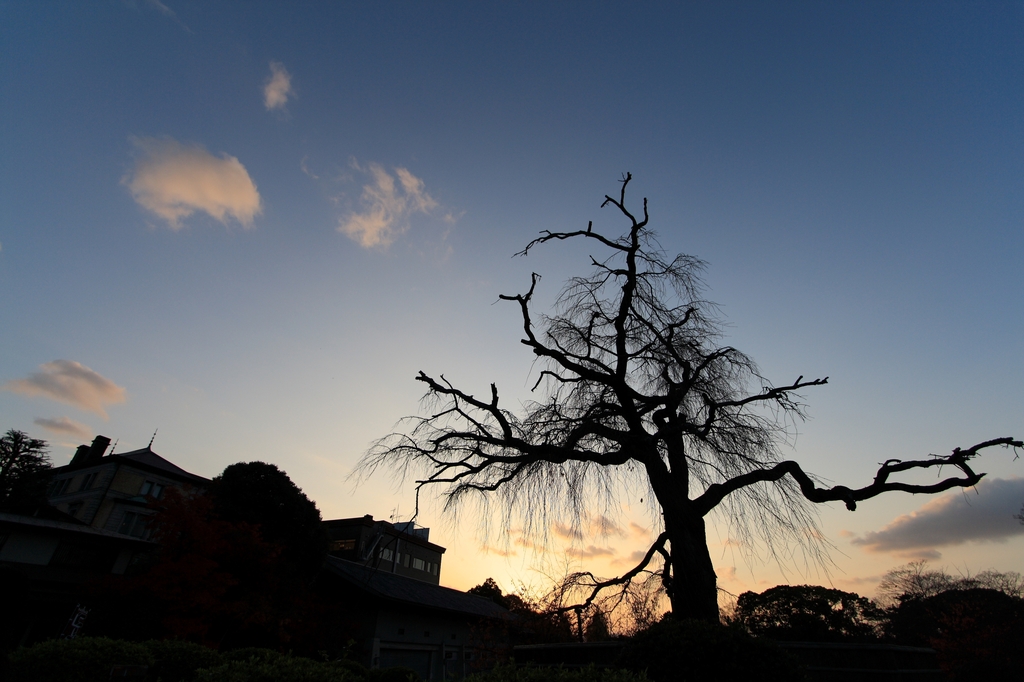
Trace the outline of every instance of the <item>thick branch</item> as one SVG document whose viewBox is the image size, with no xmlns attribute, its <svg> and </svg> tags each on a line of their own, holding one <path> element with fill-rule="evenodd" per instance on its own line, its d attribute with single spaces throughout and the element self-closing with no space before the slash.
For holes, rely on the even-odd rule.
<svg viewBox="0 0 1024 682">
<path fill-rule="evenodd" d="M 694 500 L 694 505 L 702 515 L 706 515 L 730 493 L 755 483 L 777 481 L 789 474 L 797 482 L 804 497 L 814 503 L 833 501 L 842 501 L 850 511 L 856 510 L 856 503 L 890 491 L 899 491 L 917 494 L 932 494 L 958 487 L 970 487 L 976 485 L 986 474 L 976 474 L 969 466 L 968 461 L 977 456 L 982 449 L 999 445 L 1017 448 L 1024 447 L 1024 442 L 1007 437 L 983 442 L 965 450 L 957 448 L 948 456 L 929 459 L 904 461 L 890 460 L 882 464 L 871 484 L 860 489 L 851 489 L 844 486 L 834 486 L 830 488 L 819 488 L 795 461 L 784 461 L 771 468 L 753 471 L 733 478 L 723 483 L 710 485 L 703 495 Z M 952 477 L 930 485 L 922 485 L 887 481 L 890 474 L 915 469 L 926 469 L 953 465 L 963 473 L 964 477 Z"/>
</svg>

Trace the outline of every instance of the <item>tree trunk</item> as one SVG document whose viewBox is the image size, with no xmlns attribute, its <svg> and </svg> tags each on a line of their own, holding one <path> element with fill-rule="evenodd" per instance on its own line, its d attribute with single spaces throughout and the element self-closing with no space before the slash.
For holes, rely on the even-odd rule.
<svg viewBox="0 0 1024 682">
<path fill-rule="evenodd" d="M 704 519 L 696 514 L 686 514 L 665 507 L 664 519 L 669 538 L 671 563 L 671 581 L 667 586 L 673 614 L 679 618 L 692 618 L 714 623 L 720 622 L 717 598 L 717 577 L 712 564 L 707 544 Z"/>
</svg>

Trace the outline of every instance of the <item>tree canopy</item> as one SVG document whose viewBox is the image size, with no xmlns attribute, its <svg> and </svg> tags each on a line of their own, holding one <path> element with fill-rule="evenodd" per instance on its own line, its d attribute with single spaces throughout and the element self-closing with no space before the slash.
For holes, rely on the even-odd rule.
<svg viewBox="0 0 1024 682">
<path fill-rule="evenodd" d="M 870 600 L 857 594 L 815 585 L 779 585 L 761 593 L 745 592 L 739 596 L 733 619 L 753 634 L 779 641 L 867 641 L 877 639 L 883 614 Z"/>
<path fill-rule="evenodd" d="M 19 508 L 26 505 L 45 502 L 45 475 L 52 467 L 48 454 L 46 441 L 29 437 L 26 433 L 18 430 L 10 429 L 0 439 L 0 508 L 7 509 Z"/>
<path fill-rule="evenodd" d="M 983 475 L 972 470 L 972 461 L 984 448 L 1023 444 L 1011 438 L 998 438 L 927 459 L 885 461 L 865 487 L 826 486 L 782 454 L 793 424 L 805 415 L 800 391 L 827 384 L 827 378 L 797 379 L 778 386 L 767 380 L 749 355 L 722 343 L 722 327 L 715 305 L 704 298 L 703 261 L 691 255 L 666 256 L 651 232 L 646 198 L 639 215 L 628 208 L 625 195 L 632 176 L 625 174 L 618 196 L 607 195 L 601 207 L 610 207 L 627 223 L 624 235 L 611 237 L 592 227 L 568 232 L 545 232 L 525 246 L 520 256 L 551 242 L 583 241 L 600 251 L 590 257 L 592 273 L 568 280 L 550 315 L 537 315 L 531 307 L 540 278 L 535 272 L 525 293 L 499 296 L 518 308 L 524 333 L 521 340 L 543 366 L 534 389 L 539 398 L 516 413 L 503 405 L 496 384 L 481 398 L 440 376 L 420 372 L 416 379 L 426 385 L 430 414 L 408 418 L 407 429 L 382 438 L 361 462 L 366 473 L 385 465 L 417 474 L 417 489 L 439 487 L 449 511 L 468 501 L 500 504 L 505 526 L 520 525 L 527 533 L 544 534 L 553 520 L 568 521 L 579 532 L 593 504 L 609 509 L 618 490 L 639 488 L 652 503 L 660 532 L 638 563 L 620 576 L 605 580 L 585 571 L 569 578 L 583 593 L 581 605 L 589 607 L 599 598 L 621 600 L 632 581 L 652 572 L 659 574 L 676 615 L 718 620 L 716 578 L 707 545 L 704 519 L 713 512 L 721 514 L 744 539 L 759 537 L 772 549 L 801 545 L 813 555 L 820 550 L 813 504 L 839 500 L 853 511 L 859 502 L 889 491 L 928 493 L 975 485 Z M 925 485 L 893 480 L 907 471 L 951 467 L 956 474 Z"/>
<path fill-rule="evenodd" d="M 327 548 L 327 536 L 321 524 L 321 516 L 317 507 L 290 478 L 286 473 L 273 464 L 256 461 L 230 465 L 214 479 L 211 491 L 215 513 L 225 521 L 257 525 L 264 541 L 284 546 L 284 560 L 296 563 L 302 572 L 311 572 L 319 567 Z"/>
</svg>

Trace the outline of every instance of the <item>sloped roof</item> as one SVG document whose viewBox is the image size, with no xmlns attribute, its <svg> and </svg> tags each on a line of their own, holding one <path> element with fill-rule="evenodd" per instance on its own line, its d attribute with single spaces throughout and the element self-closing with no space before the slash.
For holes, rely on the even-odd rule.
<svg viewBox="0 0 1024 682">
<path fill-rule="evenodd" d="M 478 617 L 505 619 L 511 617 L 509 612 L 489 599 L 483 597 L 393 574 L 328 555 L 325 567 L 333 574 L 355 587 L 383 600 Z"/>
<path fill-rule="evenodd" d="M 57 520 L 4 512 L 0 512 L 0 524 L 7 524 L 25 526 L 86 536 L 101 537 L 125 543 L 144 545 L 154 545 L 151 541 L 144 540 L 102 529 L 94 528 L 80 523 Z"/>
<path fill-rule="evenodd" d="M 160 470 L 178 477 L 203 481 L 207 481 L 207 479 L 188 472 L 153 452 L 149 447 L 124 453 L 108 455 L 108 457 L 119 457 L 137 464 L 141 464 L 150 468 Z"/>
</svg>

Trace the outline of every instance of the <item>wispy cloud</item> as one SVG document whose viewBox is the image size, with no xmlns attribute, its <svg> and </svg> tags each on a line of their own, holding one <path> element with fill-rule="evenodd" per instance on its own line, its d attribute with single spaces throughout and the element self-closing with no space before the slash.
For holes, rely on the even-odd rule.
<svg viewBox="0 0 1024 682">
<path fill-rule="evenodd" d="M 157 12 L 166 18 L 171 20 L 188 33 L 192 33 L 191 29 L 179 19 L 176 13 L 169 7 L 159 0 L 142 0 L 142 4 L 152 10 Z M 122 0 L 122 4 L 138 11 L 138 5 L 136 0 Z"/>
<path fill-rule="evenodd" d="M 644 527 L 640 525 L 635 522 L 631 521 L 629 525 L 629 529 L 632 535 L 638 537 L 646 537 L 651 535 L 651 529 Z"/>
<path fill-rule="evenodd" d="M 1024 526 L 1014 517 L 1024 499 L 1024 478 L 1004 479 L 990 479 L 986 478 L 973 490 L 948 494 L 930 501 L 911 514 L 898 517 L 881 529 L 853 539 L 852 543 L 870 552 L 889 553 L 905 558 L 918 559 L 936 559 L 942 556 L 936 548 L 976 541 L 1004 542 L 1012 537 L 1024 535 Z"/>
<path fill-rule="evenodd" d="M 87 426 L 64 416 L 53 419 L 49 418 L 35 418 L 33 422 L 47 431 L 58 435 L 67 436 L 72 436 L 84 440 L 89 439 L 92 435 L 91 429 Z"/>
<path fill-rule="evenodd" d="M 71 405 L 86 411 L 92 412 L 106 419 L 107 415 L 104 407 L 108 405 L 124 403 L 126 399 L 126 390 L 91 369 L 75 361 L 59 359 L 39 366 L 40 371 L 33 373 L 24 379 L 11 380 L 3 384 L 0 388 L 31 397 L 40 396 Z"/>
<path fill-rule="evenodd" d="M 137 203 L 164 219 L 172 229 L 180 229 L 182 220 L 197 211 L 205 212 L 222 223 L 232 217 L 244 227 L 250 227 L 255 216 L 261 212 L 261 198 L 253 181 L 238 159 L 229 155 L 215 156 L 199 145 L 183 145 L 170 138 L 137 138 L 132 140 L 140 154 L 134 169 L 122 179 Z"/>
<path fill-rule="evenodd" d="M 271 72 L 264 86 L 264 102 L 267 110 L 283 109 L 293 92 L 291 84 L 291 76 L 281 63 L 271 61 L 270 66 Z"/>
<path fill-rule="evenodd" d="M 566 552 L 567 555 L 578 558 L 592 558 L 606 556 L 615 556 L 615 551 L 610 548 L 598 547 L 594 545 L 590 545 L 585 548 L 569 548 Z"/>
<path fill-rule="evenodd" d="M 591 533 L 603 537 L 615 536 L 616 537 L 624 537 L 628 534 L 621 526 L 612 519 L 604 515 L 594 515 L 590 521 L 590 527 Z"/>
<path fill-rule="evenodd" d="M 578 541 L 583 539 L 583 535 L 580 530 L 571 526 L 571 525 L 556 521 L 552 525 L 552 529 L 556 536 L 566 539 Z"/>
<path fill-rule="evenodd" d="M 367 248 L 386 248 L 399 236 L 408 230 L 410 217 L 417 213 L 428 214 L 439 205 L 426 191 L 424 182 L 404 168 L 395 168 L 393 176 L 378 164 L 371 164 L 365 170 L 354 164 L 355 169 L 370 175 L 370 182 L 364 186 L 361 196 L 362 210 L 352 212 L 341 220 L 337 230 Z"/>
<path fill-rule="evenodd" d="M 493 545 L 483 544 L 480 548 L 483 553 L 488 554 L 494 554 L 499 556 L 508 558 L 509 557 L 517 556 L 517 552 L 511 549 L 503 549 Z"/>
</svg>

